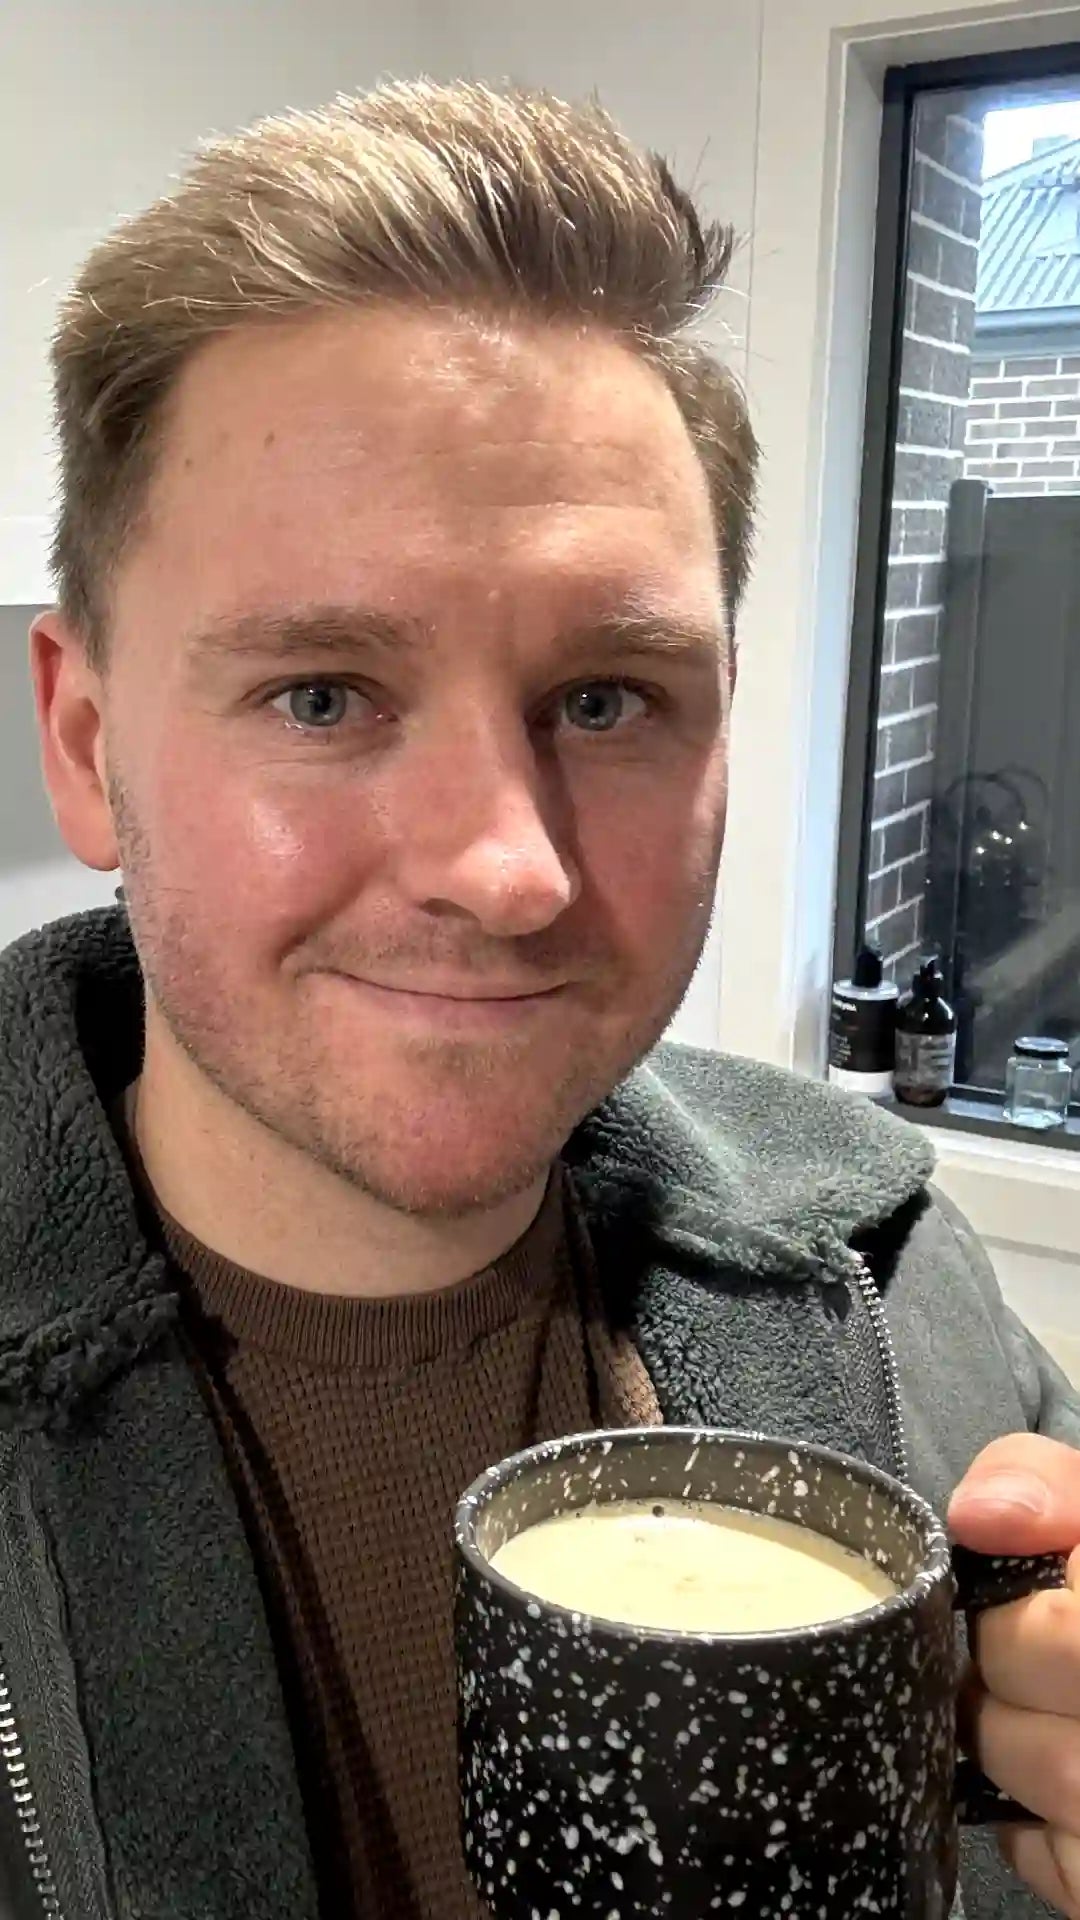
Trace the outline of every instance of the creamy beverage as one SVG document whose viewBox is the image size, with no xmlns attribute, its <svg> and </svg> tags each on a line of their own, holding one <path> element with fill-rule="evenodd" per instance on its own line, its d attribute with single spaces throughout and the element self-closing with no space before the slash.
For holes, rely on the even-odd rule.
<svg viewBox="0 0 1080 1920">
<path fill-rule="evenodd" d="M 796 1629 L 866 1611 L 899 1590 L 878 1567 L 829 1538 L 792 1522 L 705 1502 L 624 1500 L 575 1509 L 541 1522 L 510 1538 L 492 1557 L 492 1567 L 543 1601 L 628 1625 L 663 1630 L 729 1634 Z"/>
</svg>

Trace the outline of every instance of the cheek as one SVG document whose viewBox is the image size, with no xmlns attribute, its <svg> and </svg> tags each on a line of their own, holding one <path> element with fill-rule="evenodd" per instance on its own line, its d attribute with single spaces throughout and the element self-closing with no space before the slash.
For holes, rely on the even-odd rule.
<svg viewBox="0 0 1080 1920">
<path fill-rule="evenodd" d="M 726 763 L 719 750 L 697 764 L 669 769 L 669 778 L 644 782 L 640 793 L 625 787 L 617 796 L 580 794 L 577 810 L 578 849 L 589 896 L 599 907 L 623 950 L 636 949 L 659 960 L 669 955 L 678 930 L 692 926 L 710 909 L 726 811 Z"/>
<path fill-rule="evenodd" d="M 276 770 L 272 779 L 253 778 L 250 769 L 231 772 L 209 758 L 203 766 L 188 752 L 181 767 L 162 766 L 140 816 L 152 853 L 151 884 L 200 920 L 228 927 L 233 936 L 246 928 L 251 946 L 274 947 L 334 914 L 361 886 L 373 863 L 376 835 L 370 810 L 345 788 L 310 779 L 283 781 Z"/>
</svg>

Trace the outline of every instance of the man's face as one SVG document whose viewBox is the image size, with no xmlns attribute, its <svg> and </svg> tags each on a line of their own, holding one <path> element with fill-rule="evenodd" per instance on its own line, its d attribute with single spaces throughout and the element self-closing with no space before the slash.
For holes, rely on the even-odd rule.
<svg viewBox="0 0 1080 1920">
<path fill-rule="evenodd" d="M 219 1089 L 282 1138 L 399 1208 L 440 1215 L 493 1204 L 535 1181 L 577 1123 L 660 1035 L 685 991 L 706 931 L 723 829 L 729 672 L 721 590 L 704 474 L 661 379 L 609 336 L 566 328 L 484 327 L 445 315 L 382 310 L 245 329 L 202 350 L 180 379 L 143 530 L 119 572 L 105 700 L 105 752 L 130 912 L 155 1018 Z"/>
</svg>

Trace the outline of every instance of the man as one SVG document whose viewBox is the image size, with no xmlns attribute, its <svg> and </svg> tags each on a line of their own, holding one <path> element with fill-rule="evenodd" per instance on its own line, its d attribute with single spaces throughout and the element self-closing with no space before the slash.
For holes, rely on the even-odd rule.
<svg viewBox="0 0 1080 1920">
<path fill-rule="evenodd" d="M 1009 1315 L 967 1226 L 925 1187 L 931 1160 L 919 1134 L 825 1088 L 755 1065 L 655 1045 L 684 993 L 705 934 L 723 835 L 735 616 L 746 572 L 755 444 L 734 384 L 687 330 L 723 274 L 731 241 L 598 111 L 532 95 L 416 84 L 272 121 L 203 153 L 177 191 L 97 247 L 62 312 L 54 350 L 62 472 L 57 607 L 34 621 L 33 660 L 47 782 L 66 842 L 89 866 L 123 871 L 125 907 L 31 935 L 3 958 L 0 1624 L 11 1796 L 3 1852 L 16 1912 L 155 1920 L 474 1915 L 456 1836 L 449 1522 L 455 1496 L 482 1467 L 528 1442 L 597 1424 L 703 1421 L 809 1435 L 880 1461 L 942 1504 L 988 1444 L 955 1517 L 966 1539 L 998 1550 L 1071 1548 L 1080 1538 L 1076 1403 L 1059 1372 Z M 1001 1613 L 984 1631 L 972 1737 L 993 1777 L 1051 1823 L 1011 1842 L 1032 1887 L 1079 1913 L 1080 1623 L 1074 1596 L 1053 1594 Z M 1043 1911 L 986 1846 L 965 1856 L 968 1916 Z"/>
</svg>

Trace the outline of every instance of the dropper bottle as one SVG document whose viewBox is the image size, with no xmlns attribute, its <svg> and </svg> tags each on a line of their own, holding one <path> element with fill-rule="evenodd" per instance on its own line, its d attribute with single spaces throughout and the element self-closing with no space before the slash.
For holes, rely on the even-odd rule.
<svg viewBox="0 0 1080 1920">
<path fill-rule="evenodd" d="M 910 991 L 901 996 L 898 1006 L 895 1051 L 895 1090 L 897 1099 L 905 1104 L 926 1107 L 942 1105 L 954 1081 L 958 1021 L 953 1008 L 944 997 L 944 977 L 935 955 L 924 956 L 915 974 Z"/>
<path fill-rule="evenodd" d="M 832 992 L 829 1029 L 828 1078 L 831 1084 L 884 1101 L 892 1097 L 896 1014 L 899 990 L 894 982 L 883 980 L 883 962 L 880 950 L 867 941 L 859 950 L 851 978 L 836 982 Z"/>
</svg>

